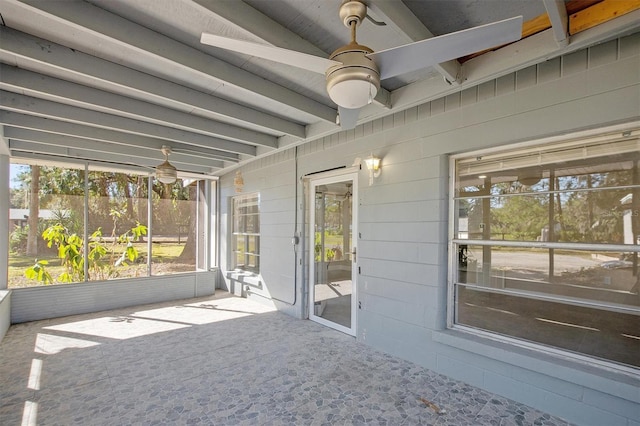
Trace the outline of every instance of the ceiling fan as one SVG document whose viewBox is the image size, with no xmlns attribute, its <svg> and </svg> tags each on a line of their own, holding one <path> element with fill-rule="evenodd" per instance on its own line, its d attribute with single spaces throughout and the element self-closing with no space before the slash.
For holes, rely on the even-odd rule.
<svg viewBox="0 0 640 426">
<path fill-rule="evenodd" d="M 333 52 L 328 59 L 287 49 L 234 39 L 207 33 L 201 34 L 201 43 L 297 67 L 326 75 L 328 96 L 338 105 L 338 115 L 339 123 L 343 129 L 350 129 L 356 126 L 360 108 L 372 102 L 380 87 L 380 81 L 386 79 L 518 40 L 521 36 L 523 18 L 520 16 L 400 46 L 376 52 L 368 47 L 358 44 L 356 40 L 356 29 L 367 15 L 367 5 L 361 0 L 344 0 L 339 11 L 340 17 L 351 32 L 351 42 Z"/>
</svg>

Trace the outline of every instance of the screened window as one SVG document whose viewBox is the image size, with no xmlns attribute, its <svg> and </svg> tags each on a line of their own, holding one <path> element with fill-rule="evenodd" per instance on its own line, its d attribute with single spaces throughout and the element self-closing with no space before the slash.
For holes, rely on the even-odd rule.
<svg viewBox="0 0 640 426">
<path fill-rule="evenodd" d="M 206 269 L 209 257 L 209 195 L 215 191 L 215 185 L 204 180 L 179 180 L 169 185 L 161 183 L 148 174 L 99 170 L 79 165 L 24 164 L 15 161 L 10 167 L 10 195 L 9 288 L 56 284 L 76 283 L 172 274 Z"/>
<path fill-rule="evenodd" d="M 453 161 L 455 172 L 451 270 L 454 295 L 452 323 L 628 365 L 640 367 L 640 286 L 638 261 L 640 248 L 640 141 L 634 133 L 617 134 L 459 157 Z"/>
<path fill-rule="evenodd" d="M 260 243 L 260 223 L 259 200 L 259 194 L 249 194 L 245 195 L 237 196 L 232 199 L 233 211 L 233 230 L 232 237 L 233 263 L 232 268 L 239 269 L 259 274 Z"/>
</svg>

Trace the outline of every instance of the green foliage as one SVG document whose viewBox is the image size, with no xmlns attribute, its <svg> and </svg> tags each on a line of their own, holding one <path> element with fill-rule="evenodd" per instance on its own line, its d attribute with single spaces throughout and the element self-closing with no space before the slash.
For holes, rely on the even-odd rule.
<svg viewBox="0 0 640 426">
<path fill-rule="evenodd" d="M 544 196 L 531 195 L 531 196 L 504 197 L 501 208 L 496 208 L 492 210 L 491 219 L 492 233 L 505 233 L 506 239 L 515 240 L 536 240 L 544 226 L 548 223 L 548 199 Z"/>
<path fill-rule="evenodd" d="M 322 248 L 321 237 L 321 233 L 319 232 L 315 232 L 314 241 L 314 258 L 316 262 L 322 261 L 321 260 Z"/>
<path fill-rule="evenodd" d="M 326 257 L 327 261 L 331 261 L 334 260 L 335 256 L 335 250 L 330 248 L 329 248 L 327 249 L 326 250 Z"/>
<path fill-rule="evenodd" d="M 335 250 L 340 250 L 340 246 L 335 246 L 332 248 L 326 248 L 325 253 L 324 259 L 321 259 L 322 249 L 322 241 L 320 232 L 315 232 L 314 243 L 314 256 L 316 263 L 324 260 L 328 261 L 332 261 L 335 259 L 337 251 Z M 328 236 L 333 234 L 325 230 L 325 245 L 327 242 Z"/>
<path fill-rule="evenodd" d="M 134 262 L 139 258 L 139 253 L 132 242 L 147 234 L 147 227 L 137 222 L 135 226 L 113 239 L 111 245 L 107 246 L 100 228 L 91 234 L 89 241 L 88 263 L 89 279 L 107 280 L 118 276 L 120 269 L 129 266 L 125 261 Z M 57 277 L 57 281 L 67 283 L 84 281 L 85 276 L 84 265 L 84 240 L 75 233 L 70 233 L 66 227 L 59 223 L 47 228 L 42 235 L 48 247 L 57 247 L 58 256 L 65 271 Z M 47 261 L 36 261 L 35 265 L 24 271 L 27 278 L 40 281 L 46 284 L 52 283 L 53 279 L 46 269 Z"/>
<path fill-rule="evenodd" d="M 14 253 L 26 253 L 26 249 L 28 236 L 28 226 L 23 227 L 18 227 L 14 229 L 11 233 L 9 237 L 10 251 Z"/>
<path fill-rule="evenodd" d="M 30 279 L 39 281 L 46 285 L 53 283 L 53 279 L 49 272 L 45 268 L 49 261 L 43 260 L 38 261 L 37 258 L 35 264 L 25 270 L 25 276 Z"/>
<path fill-rule="evenodd" d="M 460 217 L 468 217 L 469 231 L 472 238 L 485 237 L 487 228 L 493 239 L 532 241 L 542 238 L 550 238 L 555 241 L 619 244 L 623 242 L 624 228 L 623 219 L 625 207 L 621 205 L 621 199 L 631 192 L 624 187 L 633 184 L 632 174 L 628 171 L 611 171 L 611 172 L 557 177 L 551 181 L 546 178 L 533 185 L 523 185 L 517 181 L 493 183 L 490 187 L 481 186 L 464 188 L 469 193 L 476 193 L 480 196 L 491 195 L 491 198 L 468 198 L 459 200 L 457 209 Z M 551 188 L 554 192 L 548 193 Z"/>
</svg>

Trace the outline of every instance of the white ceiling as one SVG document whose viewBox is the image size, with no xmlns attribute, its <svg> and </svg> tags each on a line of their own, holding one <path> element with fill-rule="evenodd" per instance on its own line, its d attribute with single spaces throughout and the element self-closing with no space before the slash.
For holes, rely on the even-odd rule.
<svg viewBox="0 0 640 426">
<path fill-rule="evenodd" d="M 161 145 L 170 145 L 174 151 L 170 160 L 182 171 L 219 175 L 237 164 L 280 149 L 340 131 L 335 123 L 336 107 L 326 95 L 324 76 L 280 64 L 202 45 L 199 36 L 205 32 L 282 47 L 324 57 L 349 41 L 349 32 L 337 15 L 341 0 L 97 0 L 82 1 L 0 0 L 0 11 L 3 25 L 0 29 L 0 122 L 12 156 L 27 158 L 70 158 L 151 167 L 162 161 Z M 557 43 L 552 28 L 506 47 L 465 62 L 452 61 L 385 81 L 375 102 L 361 110 L 360 123 L 376 119 L 567 52 L 638 30 L 640 19 L 639 10 L 571 37 L 567 47 Z M 371 19 L 387 24 L 381 27 L 366 19 L 358 31 L 358 41 L 376 51 L 518 15 L 528 20 L 564 4 L 557 0 L 367 0 Z M 458 76 L 464 76 L 458 83 L 448 84 Z"/>
</svg>

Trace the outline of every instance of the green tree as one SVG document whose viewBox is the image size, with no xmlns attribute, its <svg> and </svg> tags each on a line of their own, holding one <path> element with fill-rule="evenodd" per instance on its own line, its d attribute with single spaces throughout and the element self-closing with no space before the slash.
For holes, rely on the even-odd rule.
<svg viewBox="0 0 640 426">
<path fill-rule="evenodd" d="M 89 279 L 108 280 L 106 279 L 117 277 L 122 269 L 127 267 L 129 262 L 135 262 L 139 256 L 139 252 L 135 247 L 133 242 L 147 233 L 147 227 L 138 223 L 113 240 L 109 248 L 104 241 L 101 229 L 97 229 L 89 238 L 89 251 L 87 255 L 88 263 Z M 56 246 L 64 271 L 56 278 L 60 283 L 83 282 L 85 278 L 84 257 L 85 248 L 83 238 L 74 233 L 70 233 L 68 229 L 59 223 L 47 228 L 42 235 L 49 248 Z M 49 262 L 36 260 L 34 265 L 25 270 L 25 277 L 48 284 L 53 283 L 53 279 L 46 267 Z"/>
<path fill-rule="evenodd" d="M 30 190 L 28 224 L 28 231 L 26 251 L 26 255 L 36 257 L 38 254 L 38 237 L 39 235 L 38 228 L 40 205 L 40 167 L 36 165 L 32 165 L 30 172 Z"/>
<path fill-rule="evenodd" d="M 516 196 L 502 197 L 498 199 L 497 205 L 493 206 L 491 214 L 492 232 L 503 234 L 506 240 L 536 240 L 541 233 L 542 229 L 548 224 L 548 196 L 538 195 L 527 195 L 525 196 Z"/>
</svg>

